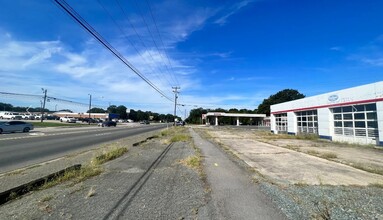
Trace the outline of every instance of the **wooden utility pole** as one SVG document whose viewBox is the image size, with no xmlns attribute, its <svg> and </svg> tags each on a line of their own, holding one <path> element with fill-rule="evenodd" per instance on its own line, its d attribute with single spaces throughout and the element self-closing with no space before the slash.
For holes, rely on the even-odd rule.
<svg viewBox="0 0 383 220">
<path fill-rule="evenodd" d="M 174 112 L 174 126 L 176 126 L 176 108 L 177 104 L 178 92 L 179 94 L 178 89 L 180 89 L 180 87 L 172 87 L 173 89 L 173 91 L 175 95 L 175 99 Z"/>
</svg>

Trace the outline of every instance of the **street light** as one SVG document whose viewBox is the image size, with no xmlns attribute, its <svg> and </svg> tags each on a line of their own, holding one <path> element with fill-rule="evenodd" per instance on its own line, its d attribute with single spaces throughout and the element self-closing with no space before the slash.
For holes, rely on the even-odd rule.
<svg viewBox="0 0 383 220">
<path fill-rule="evenodd" d="M 89 115 L 88 124 L 90 125 L 91 111 L 91 103 L 92 95 L 91 94 L 87 94 L 89 95 Z"/>
</svg>

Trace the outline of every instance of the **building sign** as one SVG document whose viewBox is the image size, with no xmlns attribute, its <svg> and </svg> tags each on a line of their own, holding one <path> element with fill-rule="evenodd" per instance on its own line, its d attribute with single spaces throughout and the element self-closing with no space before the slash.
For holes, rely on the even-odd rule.
<svg viewBox="0 0 383 220">
<path fill-rule="evenodd" d="M 334 95 L 330 95 L 328 98 L 328 101 L 333 102 L 337 102 L 339 100 L 339 96 L 335 94 Z"/>
</svg>

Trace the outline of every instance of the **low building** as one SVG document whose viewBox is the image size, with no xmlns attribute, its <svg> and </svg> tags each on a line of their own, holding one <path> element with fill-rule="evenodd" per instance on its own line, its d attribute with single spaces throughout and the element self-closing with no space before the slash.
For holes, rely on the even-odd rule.
<svg viewBox="0 0 383 220">
<path fill-rule="evenodd" d="M 90 115 L 90 118 L 97 119 L 108 120 L 117 119 L 119 118 L 119 114 L 109 113 L 75 113 L 63 111 L 59 112 L 56 112 L 52 114 L 59 117 L 73 117 L 78 119 L 85 118 L 89 118 Z"/>
<path fill-rule="evenodd" d="M 219 118 L 228 117 L 237 119 L 236 120 L 236 125 L 239 126 L 240 124 L 240 118 L 249 118 L 253 120 L 254 125 L 261 126 L 268 126 L 269 124 L 265 114 L 254 114 L 238 113 L 234 113 L 214 112 L 208 112 L 207 114 L 203 114 L 202 116 L 202 120 L 206 120 L 206 124 L 212 124 L 211 119 L 213 119 L 214 123 L 215 126 L 219 125 Z"/>
<path fill-rule="evenodd" d="M 371 144 L 383 146 L 383 81 L 360 86 L 296 100 L 278 104 L 271 106 L 271 131 L 275 133 L 286 133 L 294 135 L 299 134 L 316 134 L 323 138 L 335 141 L 364 144 Z"/>
</svg>

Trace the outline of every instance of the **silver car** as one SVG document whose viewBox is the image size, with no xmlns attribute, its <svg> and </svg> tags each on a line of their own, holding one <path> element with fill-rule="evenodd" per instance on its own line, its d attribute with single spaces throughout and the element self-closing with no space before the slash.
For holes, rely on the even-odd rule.
<svg viewBox="0 0 383 220">
<path fill-rule="evenodd" d="M 0 134 L 4 133 L 5 132 L 29 132 L 29 131 L 34 129 L 34 127 L 32 124 L 21 121 L 1 121 L 0 124 Z"/>
</svg>

